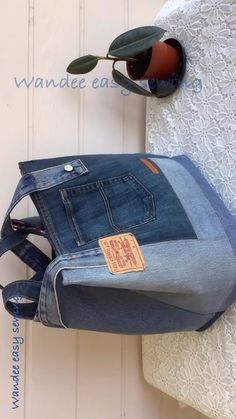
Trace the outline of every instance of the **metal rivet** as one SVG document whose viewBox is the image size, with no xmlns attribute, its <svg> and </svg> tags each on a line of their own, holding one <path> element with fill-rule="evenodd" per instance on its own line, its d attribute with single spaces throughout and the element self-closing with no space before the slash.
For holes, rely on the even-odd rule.
<svg viewBox="0 0 236 419">
<path fill-rule="evenodd" d="M 74 170 L 73 166 L 70 164 L 68 164 L 64 166 L 64 170 L 68 172 L 70 172 Z"/>
</svg>

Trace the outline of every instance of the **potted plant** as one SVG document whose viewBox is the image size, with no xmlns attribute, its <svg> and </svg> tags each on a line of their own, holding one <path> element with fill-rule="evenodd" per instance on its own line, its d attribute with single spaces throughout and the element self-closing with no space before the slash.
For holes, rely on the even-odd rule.
<svg viewBox="0 0 236 419">
<path fill-rule="evenodd" d="M 109 60 L 113 61 L 113 67 L 112 74 L 113 78 L 118 84 L 132 92 L 143 95 L 148 96 L 164 97 L 172 93 L 179 85 L 184 73 L 185 67 L 185 57 L 183 49 L 181 45 L 177 40 L 172 38 L 164 41 L 160 41 L 165 32 L 162 28 L 154 26 L 145 26 L 136 28 L 128 31 L 117 37 L 111 44 L 106 56 L 86 55 L 72 61 L 67 68 L 67 72 L 74 74 L 84 74 L 93 70 L 97 65 L 99 60 Z M 127 71 L 129 78 L 115 68 L 115 64 L 120 61 L 125 61 Z M 150 91 L 145 89 L 135 82 L 137 80 L 148 80 Z"/>
</svg>

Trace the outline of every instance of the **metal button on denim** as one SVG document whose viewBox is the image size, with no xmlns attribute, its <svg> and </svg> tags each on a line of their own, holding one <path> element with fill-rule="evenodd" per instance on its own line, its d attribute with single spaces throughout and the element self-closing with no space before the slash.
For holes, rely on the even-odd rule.
<svg viewBox="0 0 236 419">
<path fill-rule="evenodd" d="M 64 170 L 68 172 L 70 172 L 74 170 L 73 166 L 70 164 L 68 164 L 64 166 Z"/>
</svg>

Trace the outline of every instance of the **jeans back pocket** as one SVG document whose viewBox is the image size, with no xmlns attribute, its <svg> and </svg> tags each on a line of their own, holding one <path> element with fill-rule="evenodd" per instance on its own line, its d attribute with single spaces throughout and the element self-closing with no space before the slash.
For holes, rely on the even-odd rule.
<svg viewBox="0 0 236 419">
<path fill-rule="evenodd" d="M 155 208 L 153 195 L 131 172 L 114 177 L 100 180 L 90 183 L 68 188 L 60 189 L 60 192 L 70 226 L 74 235 L 76 242 L 80 245 L 87 243 L 100 237 L 112 234 L 135 227 L 155 219 Z"/>
</svg>

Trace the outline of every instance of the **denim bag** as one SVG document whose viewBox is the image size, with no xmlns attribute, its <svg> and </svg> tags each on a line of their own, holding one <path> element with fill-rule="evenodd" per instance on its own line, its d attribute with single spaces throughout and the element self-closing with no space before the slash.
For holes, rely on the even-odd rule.
<svg viewBox="0 0 236 419">
<path fill-rule="evenodd" d="M 143 153 L 131 154 L 84 155 L 28 161 L 19 164 L 22 175 L 5 218 L 1 232 L 0 255 L 10 249 L 35 272 L 31 280 L 19 280 L 2 287 L 3 302 L 8 312 L 17 318 L 30 319 L 50 327 L 83 329 L 124 334 L 147 334 L 195 330 L 200 331 L 205 330 L 215 322 L 236 298 L 236 221 L 195 165 L 185 156 L 169 157 Z M 39 216 L 18 220 L 10 218 L 10 213 L 18 202 L 29 194 L 37 209 Z M 26 238 L 31 233 L 43 236 L 49 241 L 52 248 L 51 259 Z"/>
</svg>

